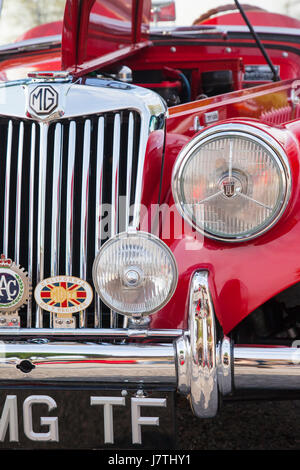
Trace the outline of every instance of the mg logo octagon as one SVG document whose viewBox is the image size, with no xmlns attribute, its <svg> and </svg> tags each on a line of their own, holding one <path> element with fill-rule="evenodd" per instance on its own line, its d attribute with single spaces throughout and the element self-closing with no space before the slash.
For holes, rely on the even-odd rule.
<svg viewBox="0 0 300 470">
<path fill-rule="evenodd" d="M 35 88 L 30 94 L 29 99 L 29 105 L 32 110 L 35 114 L 40 115 L 48 115 L 56 109 L 58 105 L 58 93 L 54 88 L 49 85 L 40 85 Z"/>
</svg>

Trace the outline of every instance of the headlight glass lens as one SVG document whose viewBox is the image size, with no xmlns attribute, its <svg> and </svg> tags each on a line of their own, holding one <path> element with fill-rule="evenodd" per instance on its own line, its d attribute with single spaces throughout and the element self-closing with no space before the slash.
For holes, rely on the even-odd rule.
<svg viewBox="0 0 300 470">
<path fill-rule="evenodd" d="M 184 215 L 194 225 L 206 234 L 214 238 L 226 240 L 237 240 L 253 238 L 272 226 L 282 212 L 287 202 L 289 191 L 289 170 L 285 158 L 272 147 L 258 138 L 239 132 L 228 133 L 221 135 L 217 134 L 201 141 L 190 150 L 182 161 L 173 182 L 173 190 L 175 199 Z"/>
<path fill-rule="evenodd" d="M 177 283 L 177 269 L 175 260 L 172 253 L 164 242 L 150 234 L 142 232 L 135 232 L 131 233 L 122 233 L 112 238 L 103 245 L 94 261 L 93 270 L 93 279 L 97 292 L 105 304 L 115 311 L 127 315 L 143 315 L 153 313 L 162 307 L 171 298 Z"/>
</svg>

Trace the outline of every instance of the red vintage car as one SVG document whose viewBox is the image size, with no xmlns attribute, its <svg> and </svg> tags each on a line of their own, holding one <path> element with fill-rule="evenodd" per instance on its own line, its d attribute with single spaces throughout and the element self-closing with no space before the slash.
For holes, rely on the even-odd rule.
<svg viewBox="0 0 300 470">
<path fill-rule="evenodd" d="M 173 441 L 174 395 L 186 395 L 194 414 L 200 418 L 215 417 L 223 399 L 266 395 L 289 398 L 300 391 L 300 372 L 298 348 L 300 341 L 300 201 L 299 188 L 300 142 L 300 21 L 280 10 L 271 12 L 254 5 L 235 3 L 206 11 L 197 1 L 188 12 L 188 1 L 112 0 L 66 0 L 64 15 L 20 33 L 18 40 L 0 47 L 0 219 L 3 227 L 0 233 L 0 448 L 129 448 L 170 448 Z"/>
</svg>

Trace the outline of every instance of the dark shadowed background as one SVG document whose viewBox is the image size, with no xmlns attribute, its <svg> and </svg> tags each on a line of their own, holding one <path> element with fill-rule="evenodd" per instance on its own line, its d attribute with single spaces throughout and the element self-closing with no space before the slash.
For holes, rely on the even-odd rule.
<svg viewBox="0 0 300 470">
<path fill-rule="evenodd" d="M 178 438 L 177 449 L 190 450 L 300 450 L 300 400 L 280 401 L 272 401 L 228 402 L 223 405 L 217 417 L 203 420 L 194 417 L 184 398 L 178 398 L 177 428 Z"/>
</svg>

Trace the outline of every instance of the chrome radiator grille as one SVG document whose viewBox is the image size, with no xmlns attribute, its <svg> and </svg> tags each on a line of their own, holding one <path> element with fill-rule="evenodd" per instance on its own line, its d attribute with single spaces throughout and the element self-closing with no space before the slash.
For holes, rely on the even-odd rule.
<svg viewBox="0 0 300 470">
<path fill-rule="evenodd" d="M 112 235 L 127 229 L 130 218 L 129 208 L 134 204 L 137 178 L 141 127 L 141 119 L 138 112 L 131 110 L 110 112 L 81 118 L 68 119 L 47 123 L 41 123 L 20 119 L 0 118 L 0 219 L 3 223 L 3 228 L 0 232 L 0 245 L 3 253 L 28 271 L 33 290 L 39 281 L 48 277 L 67 274 L 86 279 L 92 286 L 92 266 L 95 255 L 103 242 Z M 103 327 L 116 326 L 115 318 L 95 295 L 94 302 L 86 312 L 78 313 L 76 327 Z M 27 306 L 20 311 L 22 327 L 52 327 L 50 314 L 39 310 L 32 298 Z M 112 208 L 109 212 L 104 211 L 103 207 Z"/>
</svg>

